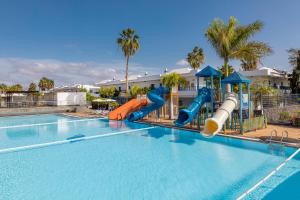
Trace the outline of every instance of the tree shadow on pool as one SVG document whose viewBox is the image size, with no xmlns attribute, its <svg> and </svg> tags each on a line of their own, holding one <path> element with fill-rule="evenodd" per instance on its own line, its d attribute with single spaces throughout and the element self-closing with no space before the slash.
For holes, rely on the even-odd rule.
<svg viewBox="0 0 300 200">
<path fill-rule="evenodd" d="M 171 133 L 168 133 L 170 132 L 164 130 L 162 131 L 163 130 L 158 131 L 154 129 L 151 129 L 147 131 L 147 133 L 142 134 L 142 136 L 147 137 L 151 137 L 157 139 L 161 138 L 167 135 L 171 135 Z"/>
<path fill-rule="evenodd" d="M 169 141 L 169 142 L 176 143 L 191 145 L 192 145 L 196 142 L 196 138 L 191 137 L 187 137 L 177 133 L 178 134 L 174 133 L 176 134 L 173 134 L 173 138 L 170 140 Z"/>
<path fill-rule="evenodd" d="M 148 132 L 144 134 L 142 134 L 142 136 L 147 137 L 151 137 L 157 139 L 158 139 L 162 138 L 166 136 L 170 137 L 172 138 L 168 141 L 174 143 L 179 143 L 183 144 L 192 145 L 197 141 L 195 140 L 200 140 L 197 138 L 181 134 L 180 131 L 180 130 L 171 129 L 161 130 L 158 131 L 154 129 L 152 130 L 148 130 Z"/>
</svg>

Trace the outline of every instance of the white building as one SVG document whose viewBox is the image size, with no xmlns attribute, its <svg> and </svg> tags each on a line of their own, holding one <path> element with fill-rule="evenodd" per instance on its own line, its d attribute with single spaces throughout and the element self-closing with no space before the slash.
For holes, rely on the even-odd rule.
<svg viewBox="0 0 300 200">
<path fill-rule="evenodd" d="M 84 89 L 92 95 L 96 97 L 99 97 L 99 91 L 100 87 L 99 86 L 91 85 L 77 84 L 73 84 L 75 85 L 67 86 L 57 87 L 53 89 L 53 91 L 58 92 L 80 92 L 82 88 L 83 89 Z"/>
<path fill-rule="evenodd" d="M 78 88 L 85 89 L 92 95 L 96 97 L 99 97 L 99 91 L 100 87 L 98 86 L 93 85 L 89 85 L 75 84 L 74 86 Z"/>
<path fill-rule="evenodd" d="M 134 85 L 138 85 L 141 87 L 143 87 L 156 88 L 162 85 L 162 76 L 166 74 L 174 73 L 174 72 L 179 74 L 185 78 L 188 82 L 188 86 L 183 90 L 189 91 L 193 91 L 194 92 L 190 92 L 190 95 L 194 96 L 196 89 L 195 90 L 196 84 L 196 79 L 195 74 L 197 71 L 187 67 L 185 68 L 176 69 L 169 71 L 165 70 L 162 74 L 150 75 L 149 76 L 146 72 L 144 75 L 132 76 L 129 77 L 129 89 Z M 125 91 L 125 80 L 107 80 L 109 81 L 105 81 L 101 82 L 95 84 L 100 87 L 112 86 L 116 87 L 119 91 Z M 200 83 L 204 84 L 204 81 Z M 183 89 L 179 90 L 182 91 Z"/>
<path fill-rule="evenodd" d="M 196 79 L 195 75 L 197 71 L 187 67 L 185 68 L 176 69 L 169 71 L 165 70 L 164 73 L 155 75 L 149 75 L 146 73 L 143 75 L 133 76 L 129 77 L 129 89 L 134 85 L 138 85 L 141 87 L 158 87 L 162 84 L 161 80 L 163 75 L 175 72 L 183 76 L 188 82 L 188 87 L 182 88 L 179 89 L 179 98 L 188 98 L 195 97 L 197 93 L 196 92 Z M 252 84 L 265 85 L 271 86 L 279 89 L 288 90 L 289 86 L 288 76 L 286 72 L 266 67 L 262 67 L 252 71 L 239 71 L 239 72 L 253 81 Z M 95 84 L 100 87 L 111 86 L 115 87 L 120 91 L 125 91 L 125 80 L 110 80 L 108 81 L 104 81 Z M 200 87 L 206 86 L 205 85 L 204 79 L 200 79 Z"/>
<path fill-rule="evenodd" d="M 249 71 L 240 71 L 238 72 L 252 80 L 253 82 L 252 84 L 264 86 L 270 86 L 279 89 L 285 90 L 289 89 L 290 85 L 288 78 L 288 73 L 284 71 L 279 70 L 266 67 L 264 67 L 258 68 L 260 69 Z"/>
</svg>

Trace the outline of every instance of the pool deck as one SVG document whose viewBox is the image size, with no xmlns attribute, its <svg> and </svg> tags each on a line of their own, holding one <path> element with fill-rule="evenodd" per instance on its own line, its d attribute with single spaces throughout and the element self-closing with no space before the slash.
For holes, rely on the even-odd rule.
<svg viewBox="0 0 300 200">
<path fill-rule="evenodd" d="M 281 139 L 281 133 L 286 130 L 288 131 L 288 140 L 282 140 L 289 146 L 298 146 L 300 143 L 300 128 L 288 126 L 276 125 L 268 125 L 267 128 L 254 131 L 247 132 L 243 134 L 229 133 L 231 132 L 227 131 L 226 134 L 220 133 L 224 136 L 235 137 L 250 140 L 260 141 L 264 141 L 270 137 L 270 132 L 275 129 L 278 133 L 278 137 L 273 137 L 273 140 L 277 140 L 280 141 Z M 90 112 L 84 111 L 86 112 L 73 112 L 63 113 L 70 116 L 71 116 L 83 118 L 96 118 L 107 117 L 107 115 L 103 114 L 96 113 L 95 111 L 88 111 Z M 174 126 L 173 120 L 163 119 L 144 119 L 140 122 L 154 125 L 178 128 Z M 198 130 L 188 125 L 182 128 L 185 129 L 191 130 L 195 131 L 199 131 Z"/>
<path fill-rule="evenodd" d="M 288 146 L 298 146 L 300 143 L 300 128 L 288 126 L 274 125 L 268 125 L 267 128 L 262 129 L 254 131 L 247 132 L 243 134 L 241 134 L 231 133 L 227 131 L 226 134 L 220 134 L 225 136 L 243 138 L 249 140 L 264 141 L 270 137 L 270 132 L 275 129 L 276 131 L 277 129 L 278 137 L 274 137 L 271 139 L 278 141 L 282 140 L 281 139 L 281 133 L 286 130 L 288 131 L 288 140 L 284 139 L 283 141 L 287 143 Z M 169 127 L 175 127 L 173 121 L 174 120 L 161 119 L 157 120 L 149 119 L 145 119 L 141 122 L 148 123 L 155 125 L 161 125 Z M 198 131 L 197 129 L 193 128 L 188 125 L 185 126 L 184 129 L 189 129 L 194 131 Z"/>
</svg>

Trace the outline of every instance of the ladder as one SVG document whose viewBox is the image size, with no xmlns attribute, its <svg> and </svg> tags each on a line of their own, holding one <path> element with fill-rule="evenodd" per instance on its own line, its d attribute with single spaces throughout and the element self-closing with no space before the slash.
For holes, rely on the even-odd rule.
<svg viewBox="0 0 300 200">
<path fill-rule="evenodd" d="M 286 142 L 285 143 L 284 138 L 287 142 L 288 139 L 288 135 L 289 135 L 287 130 L 285 130 L 281 132 L 281 136 L 280 140 L 275 140 L 273 139 L 274 135 L 276 138 L 278 135 L 278 134 L 277 130 L 273 129 L 270 133 L 269 139 L 266 140 L 266 142 L 273 143 L 271 142 L 276 143 L 281 143 L 279 144 L 284 145 Z"/>
<path fill-rule="evenodd" d="M 288 136 L 288 132 L 289 131 L 285 130 L 281 132 L 281 136 L 280 140 L 273 139 L 274 135 L 276 138 L 278 135 L 277 129 L 276 131 L 275 129 L 270 132 L 270 134 L 269 139 L 265 141 L 269 143 L 268 148 L 272 151 L 270 152 L 276 153 L 273 151 L 276 151 L 280 153 L 280 154 L 284 156 L 285 155 L 284 146 L 285 142 L 284 139 L 285 138 L 287 142 Z"/>
</svg>

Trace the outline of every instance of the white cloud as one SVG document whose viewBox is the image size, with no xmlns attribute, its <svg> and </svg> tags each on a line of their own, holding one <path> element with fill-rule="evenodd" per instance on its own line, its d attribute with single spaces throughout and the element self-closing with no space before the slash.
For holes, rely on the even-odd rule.
<svg viewBox="0 0 300 200">
<path fill-rule="evenodd" d="M 124 60 L 108 63 L 86 62 L 67 62 L 59 60 L 51 59 L 37 59 L 15 58 L 0 58 L 0 67 L 1 71 L 0 76 L 0 83 L 13 84 L 19 83 L 27 86 L 31 82 L 37 82 L 41 77 L 45 76 L 54 80 L 57 86 L 65 84 L 84 83 L 90 84 L 104 80 L 113 79 L 111 78 L 115 77 L 119 79 L 124 77 Z M 154 69 L 145 67 L 140 65 L 136 63 L 131 63 L 129 69 L 130 70 L 129 74 L 142 74 L 146 71 L 151 72 L 155 72 Z"/>
<path fill-rule="evenodd" d="M 189 63 L 184 59 L 182 59 L 176 62 L 177 67 L 178 66 L 184 66 L 185 67 L 189 65 Z"/>
</svg>

